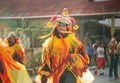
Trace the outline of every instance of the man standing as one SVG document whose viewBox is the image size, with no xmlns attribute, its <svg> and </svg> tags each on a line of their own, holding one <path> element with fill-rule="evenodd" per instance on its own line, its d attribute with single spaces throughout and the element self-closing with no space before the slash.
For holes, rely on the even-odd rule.
<svg viewBox="0 0 120 83">
<path fill-rule="evenodd" d="M 112 80 L 113 78 L 112 72 L 113 73 L 114 71 L 114 75 L 115 79 L 118 79 L 118 61 L 119 57 L 118 53 L 118 49 L 117 44 L 118 46 L 119 33 L 117 32 L 116 31 L 113 35 L 113 36 L 110 41 L 109 43 L 109 47 L 110 59 L 109 73 L 109 79 Z"/>
</svg>

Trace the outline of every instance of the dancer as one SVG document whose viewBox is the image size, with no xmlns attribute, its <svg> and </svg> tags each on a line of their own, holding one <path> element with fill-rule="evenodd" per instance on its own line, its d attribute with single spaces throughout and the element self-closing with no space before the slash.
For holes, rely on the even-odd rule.
<svg viewBox="0 0 120 83">
<path fill-rule="evenodd" d="M 52 24 L 54 24 L 53 29 L 49 35 L 51 34 L 52 36 L 46 40 L 43 44 L 42 57 L 42 64 L 39 69 L 38 71 L 38 75 L 35 79 L 36 82 L 39 83 L 50 83 L 48 82 L 55 83 L 82 83 L 81 77 L 82 78 L 85 72 L 86 73 L 87 71 L 87 66 L 89 62 L 89 59 L 84 46 L 81 41 L 77 38 L 72 27 L 73 25 L 73 24 L 69 18 L 71 17 L 66 17 L 64 16 L 58 17 L 54 19 L 54 16 L 49 20 L 55 23 Z M 40 37 L 42 38 L 48 36 L 47 34 L 46 36 Z M 91 83 L 91 81 L 87 82 L 90 83 Z M 89 79 L 88 77 L 87 79 Z"/>
<path fill-rule="evenodd" d="M 29 76 L 29 75 L 26 70 L 25 66 L 14 60 L 13 59 L 11 56 L 14 54 L 14 50 L 12 48 L 8 47 L 7 46 L 5 43 L 5 41 L 4 43 L 0 37 L 0 83 L 32 83 L 32 81 Z"/>
<path fill-rule="evenodd" d="M 24 49 L 21 44 L 20 42 L 21 42 L 19 38 L 19 37 L 16 36 L 15 32 L 10 32 L 8 36 L 8 37 L 5 38 L 5 41 L 9 48 L 10 46 L 14 51 L 13 56 L 12 54 L 13 59 L 23 64 L 26 62 L 24 62 L 24 58 L 25 52 L 24 54 Z"/>
</svg>

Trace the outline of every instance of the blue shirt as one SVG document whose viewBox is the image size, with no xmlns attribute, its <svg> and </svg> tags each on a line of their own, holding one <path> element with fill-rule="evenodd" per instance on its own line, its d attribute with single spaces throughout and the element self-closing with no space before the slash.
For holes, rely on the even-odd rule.
<svg viewBox="0 0 120 83">
<path fill-rule="evenodd" d="M 88 55 L 91 56 L 92 56 L 92 50 L 93 50 L 91 46 L 89 47 L 87 47 L 86 50 Z"/>
</svg>

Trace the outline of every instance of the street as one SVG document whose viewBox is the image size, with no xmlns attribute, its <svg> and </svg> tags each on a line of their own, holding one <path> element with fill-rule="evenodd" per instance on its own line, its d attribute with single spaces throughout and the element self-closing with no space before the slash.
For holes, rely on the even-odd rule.
<svg viewBox="0 0 120 83">
<path fill-rule="evenodd" d="M 95 79 L 94 79 L 93 83 L 120 83 L 120 78 L 116 80 L 112 79 L 114 80 L 109 80 L 109 67 L 106 67 L 104 73 L 104 75 L 97 75 L 99 74 L 94 75 L 94 70 L 91 70 L 91 72 L 93 75 Z M 118 75 L 120 76 L 120 66 L 119 64 L 118 72 L 119 74 Z M 33 81 L 35 80 L 34 79 L 36 75 L 32 76 L 31 77 Z M 90 68 L 90 67 L 89 66 L 89 68 Z M 33 82 L 33 83 L 34 83 L 35 82 Z"/>
<path fill-rule="evenodd" d="M 106 67 L 105 70 L 104 75 L 97 75 L 99 74 L 95 75 L 94 76 L 94 71 L 91 71 L 94 77 L 95 77 L 95 81 L 94 79 L 93 83 L 120 83 L 120 78 L 116 80 L 109 80 L 109 67 Z M 120 66 L 119 64 L 118 72 L 119 74 L 118 75 L 120 76 Z"/>
</svg>

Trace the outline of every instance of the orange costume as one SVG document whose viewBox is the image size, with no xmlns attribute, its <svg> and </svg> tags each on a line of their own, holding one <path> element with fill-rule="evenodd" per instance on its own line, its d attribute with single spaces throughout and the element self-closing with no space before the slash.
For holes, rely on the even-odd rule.
<svg viewBox="0 0 120 83">
<path fill-rule="evenodd" d="M 9 36 L 6 38 L 5 37 L 5 42 L 9 45 L 7 46 L 11 48 L 15 51 L 14 52 L 11 56 L 13 57 L 13 59 L 23 64 L 24 64 L 24 54 L 25 56 L 24 50 L 21 44 L 19 43 L 21 42 L 19 38 L 19 36 L 18 38 L 14 32 L 10 32 Z M 13 40 L 15 41 L 11 44 L 10 45 L 11 41 L 11 38 L 13 38 L 12 42 Z"/>
<path fill-rule="evenodd" d="M 22 69 L 22 66 L 18 65 L 17 62 L 14 61 L 10 55 L 11 54 L 13 53 L 12 49 L 1 46 L 0 46 L 0 83 L 13 83 L 13 81 L 9 73 L 8 74 L 9 69 L 15 69 L 19 70 Z M 2 46 L 2 42 L 0 42 L 0 43 Z"/>
<path fill-rule="evenodd" d="M 1 39 L 0 44 L 0 83 L 32 83 L 32 81 L 29 76 L 24 66 L 25 65 L 23 65 L 18 62 L 12 59 L 14 58 L 10 57 L 14 54 L 14 50 L 12 48 L 8 47 L 7 46 L 2 40 L 1 38 L 0 41 Z"/>
</svg>

